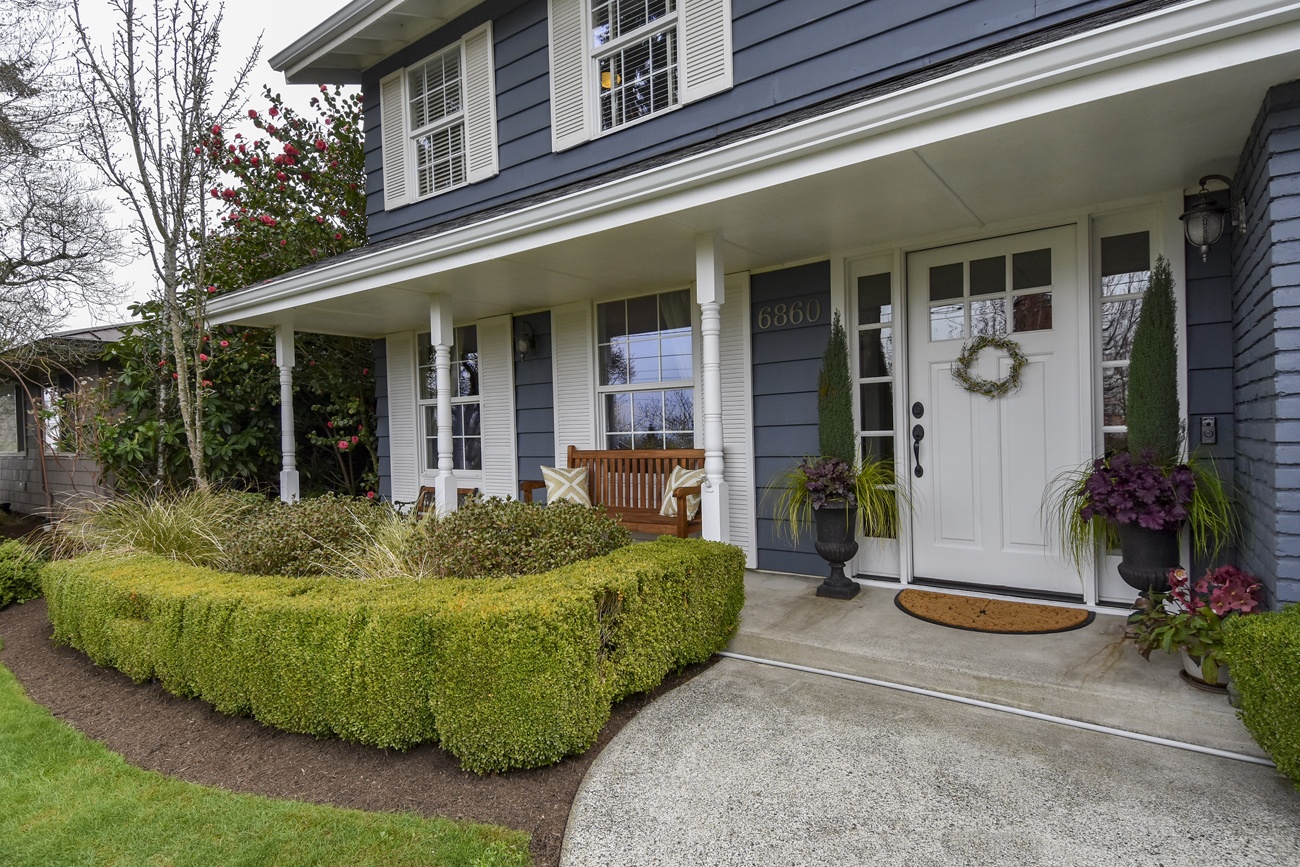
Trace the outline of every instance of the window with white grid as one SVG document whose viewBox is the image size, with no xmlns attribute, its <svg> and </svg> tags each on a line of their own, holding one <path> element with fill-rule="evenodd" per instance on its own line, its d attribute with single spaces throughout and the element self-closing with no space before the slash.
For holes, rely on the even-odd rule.
<svg viewBox="0 0 1300 867">
<path fill-rule="evenodd" d="M 417 196 L 422 197 L 466 183 L 465 122 L 461 47 L 459 43 L 407 71 L 408 123 L 411 134 Z"/>
<path fill-rule="evenodd" d="M 1100 307 L 1102 407 L 1102 431 L 1105 454 L 1113 454 L 1127 450 L 1127 402 L 1130 356 L 1140 314 L 1143 294 L 1149 285 L 1151 274 L 1150 232 L 1141 231 L 1121 234 L 1103 235 L 1100 239 Z"/>
<path fill-rule="evenodd" d="M 480 421 L 477 332 L 476 325 L 455 327 L 451 358 L 452 448 L 454 470 L 476 472 L 482 471 L 482 435 Z M 437 396 L 435 358 L 430 332 L 418 335 L 418 379 L 424 449 L 424 470 L 434 473 L 438 468 L 438 431 L 436 402 Z"/>
<path fill-rule="evenodd" d="M 694 448 L 694 381 L 690 290 L 682 290 L 599 304 L 597 308 L 598 392 L 600 396 L 602 433 L 606 449 L 669 449 Z"/>
<path fill-rule="evenodd" d="M 678 52 L 679 20 L 676 0 L 590 0 L 591 44 L 597 79 L 600 131 L 607 131 L 641 119 L 679 104 L 679 75 Z"/>
</svg>

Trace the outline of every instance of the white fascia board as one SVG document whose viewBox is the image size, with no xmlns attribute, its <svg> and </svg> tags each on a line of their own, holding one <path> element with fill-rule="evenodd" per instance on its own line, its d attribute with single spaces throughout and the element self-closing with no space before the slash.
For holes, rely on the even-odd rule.
<svg viewBox="0 0 1300 867">
<path fill-rule="evenodd" d="M 440 234 L 425 237 L 209 302 L 209 316 L 216 325 L 448 271 L 568 240 L 608 228 L 607 213 L 618 210 L 620 224 L 657 217 L 1045 113 L 1278 55 L 1300 53 L 1300 3 L 1271 0 L 1191 0 L 947 75 L 633 175 Z"/>
</svg>

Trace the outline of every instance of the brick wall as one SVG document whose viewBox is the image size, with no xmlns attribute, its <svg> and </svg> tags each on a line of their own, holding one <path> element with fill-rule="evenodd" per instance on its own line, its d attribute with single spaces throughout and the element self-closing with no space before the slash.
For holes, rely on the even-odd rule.
<svg viewBox="0 0 1300 867">
<path fill-rule="evenodd" d="M 1300 85 L 1300 81 L 1274 87 L 1268 93 L 1244 149 L 1236 176 L 1236 188 L 1246 201 L 1246 226 L 1233 239 L 1232 308 L 1233 384 L 1235 424 L 1235 481 L 1244 499 L 1246 527 L 1241 553 L 1242 565 L 1263 579 L 1271 605 L 1300 600 Z"/>
</svg>

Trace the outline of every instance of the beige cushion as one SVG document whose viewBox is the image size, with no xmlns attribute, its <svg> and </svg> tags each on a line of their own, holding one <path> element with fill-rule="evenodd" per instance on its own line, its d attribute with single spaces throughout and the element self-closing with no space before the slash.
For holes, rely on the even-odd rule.
<svg viewBox="0 0 1300 867">
<path fill-rule="evenodd" d="M 664 498 L 660 511 L 661 515 L 667 517 L 677 517 L 677 501 L 672 492 L 679 487 L 688 487 L 701 485 L 705 477 L 705 472 L 702 468 L 693 470 L 679 466 L 674 468 L 667 479 Z M 691 495 L 686 498 L 688 520 L 694 520 L 699 511 L 701 499 L 698 495 Z"/>
<path fill-rule="evenodd" d="M 588 467 L 566 468 L 542 467 L 541 470 L 546 487 L 547 502 L 551 503 L 561 499 L 566 499 L 588 507 L 592 506 L 588 490 Z"/>
</svg>

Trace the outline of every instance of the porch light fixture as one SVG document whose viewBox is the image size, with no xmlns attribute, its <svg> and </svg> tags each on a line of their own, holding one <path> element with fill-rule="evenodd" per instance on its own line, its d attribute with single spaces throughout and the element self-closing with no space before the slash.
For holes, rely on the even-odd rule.
<svg viewBox="0 0 1300 867">
<path fill-rule="evenodd" d="M 531 325 L 525 320 L 520 322 L 520 329 L 516 330 L 515 343 L 515 348 L 518 360 L 521 361 L 531 352 L 536 349 L 537 343 L 537 339 Z"/>
<path fill-rule="evenodd" d="M 1185 235 L 1189 244 L 1200 249 L 1203 261 L 1207 261 L 1210 248 L 1222 237 L 1224 230 L 1243 223 L 1243 215 L 1239 214 L 1241 202 L 1234 203 L 1230 178 L 1220 175 L 1208 175 L 1200 179 L 1199 199 L 1179 217 L 1184 223 Z M 1230 205 L 1224 205 L 1213 202 L 1205 183 L 1216 179 L 1227 187 Z"/>
</svg>

